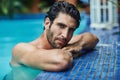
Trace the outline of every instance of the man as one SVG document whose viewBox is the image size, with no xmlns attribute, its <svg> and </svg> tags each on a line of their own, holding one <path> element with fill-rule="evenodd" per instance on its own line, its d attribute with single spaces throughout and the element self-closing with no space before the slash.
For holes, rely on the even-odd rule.
<svg viewBox="0 0 120 80">
<path fill-rule="evenodd" d="M 13 48 L 12 59 L 10 63 L 13 70 L 12 76 L 14 76 L 13 80 L 17 80 L 20 78 L 20 80 L 22 80 L 21 78 L 26 76 L 23 75 L 24 74 L 32 74 L 36 73 L 37 75 L 39 71 L 38 70 L 55 71 L 61 71 L 67 69 L 71 65 L 73 60 L 73 56 L 77 54 L 78 56 L 80 53 L 80 51 L 84 49 L 85 50 L 91 49 L 95 47 L 98 41 L 98 38 L 94 35 L 90 33 L 84 33 L 80 35 L 73 37 L 72 38 L 74 30 L 79 26 L 79 22 L 80 18 L 79 12 L 75 6 L 66 2 L 62 1 L 59 2 L 55 2 L 48 12 L 45 18 L 44 25 L 45 29 L 42 35 L 37 39 L 29 43 L 20 43 L 18 44 Z M 29 80 L 34 78 L 35 76 L 32 78 L 28 79 L 28 77 L 24 78 L 24 80 Z M 22 69 L 14 69 L 17 67 L 22 67 Z M 25 70 L 28 69 L 28 71 Z M 24 76 L 20 77 L 22 75 Z M 28 76 L 31 77 L 30 75 Z M 13 75 L 17 75 L 15 76 Z M 17 73 L 19 74 L 16 74 Z"/>
</svg>

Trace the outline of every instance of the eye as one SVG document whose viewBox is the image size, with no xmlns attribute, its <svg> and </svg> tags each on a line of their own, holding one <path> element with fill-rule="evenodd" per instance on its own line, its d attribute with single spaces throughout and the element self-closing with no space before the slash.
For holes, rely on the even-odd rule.
<svg viewBox="0 0 120 80">
<path fill-rule="evenodd" d="M 60 23 L 58 23 L 58 27 L 62 29 L 64 29 L 66 26 L 64 24 Z"/>
<path fill-rule="evenodd" d="M 76 30 L 74 28 L 70 28 L 69 30 L 70 32 L 74 32 Z"/>
<path fill-rule="evenodd" d="M 62 30 L 63 29 L 66 27 L 61 25 L 59 26 Z"/>
</svg>

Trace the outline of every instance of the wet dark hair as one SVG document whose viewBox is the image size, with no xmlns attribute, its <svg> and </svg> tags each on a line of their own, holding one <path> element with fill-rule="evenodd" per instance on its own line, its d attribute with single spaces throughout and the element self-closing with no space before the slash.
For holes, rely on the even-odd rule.
<svg viewBox="0 0 120 80">
<path fill-rule="evenodd" d="M 73 5 L 67 2 L 63 1 L 57 1 L 59 2 L 55 2 L 53 5 L 53 7 L 52 5 L 47 13 L 46 17 L 48 17 L 52 23 L 56 17 L 57 17 L 60 12 L 64 13 L 69 15 L 76 20 L 77 24 L 77 27 L 79 27 L 80 19 L 80 14 L 77 8 Z"/>
</svg>

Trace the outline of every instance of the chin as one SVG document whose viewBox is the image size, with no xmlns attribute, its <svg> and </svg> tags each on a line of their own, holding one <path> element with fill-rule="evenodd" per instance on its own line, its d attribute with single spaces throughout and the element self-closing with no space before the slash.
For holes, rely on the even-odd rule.
<svg viewBox="0 0 120 80">
<path fill-rule="evenodd" d="M 57 48 L 61 49 L 67 45 L 63 45 L 65 46 L 57 46 Z"/>
<path fill-rule="evenodd" d="M 57 46 L 59 47 L 55 47 L 59 49 L 64 48 L 61 46 Z"/>
<path fill-rule="evenodd" d="M 57 44 L 53 47 L 56 48 L 61 49 L 67 45 Z"/>
<path fill-rule="evenodd" d="M 58 45 L 55 47 L 59 49 L 63 48 L 63 46 Z"/>
</svg>

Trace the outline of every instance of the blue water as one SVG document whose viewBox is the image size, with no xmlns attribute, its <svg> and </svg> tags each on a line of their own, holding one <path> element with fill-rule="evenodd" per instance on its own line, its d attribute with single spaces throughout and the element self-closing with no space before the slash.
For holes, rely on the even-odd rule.
<svg viewBox="0 0 120 80">
<path fill-rule="evenodd" d="M 2 80 L 3 76 L 10 72 L 11 70 L 10 65 L 9 67 L 9 63 L 11 58 L 12 49 L 17 43 L 22 42 L 29 42 L 35 39 L 41 35 L 43 31 L 43 19 L 22 19 L 20 20 L 0 20 L 0 80 Z M 84 18 L 84 15 L 82 18 L 80 27 L 76 30 L 74 34 L 79 34 L 84 31 L 84 30 L 87 25 L 86 26 L 87 22 L 86 24 L 86 18 Z"/>
<path fill-rule="evenodd" d="M 9 64 L 11 57 L 12 50 L 13 46 L 20 42 L 28 42 L 34 40 L 36 38 L 42 33 L 43 29 L 43 20 L 37 19 L 39 20 L 14 20 L 0 21 L 0 80 L 2 79 L 4 75 L 10 71 L 12 69 L 9 66 Z"/>
</svg>

